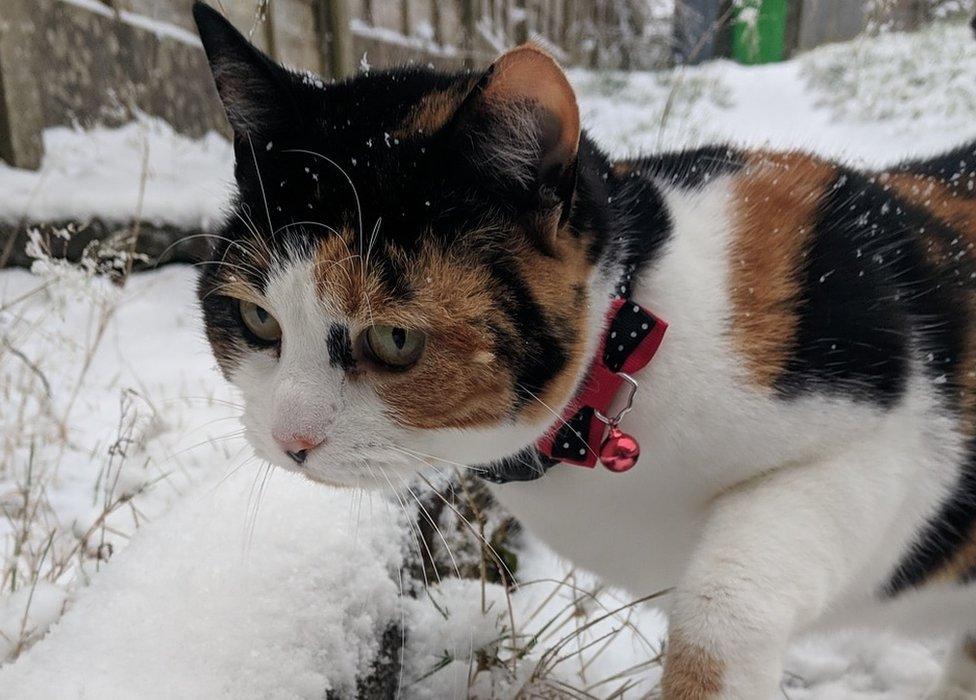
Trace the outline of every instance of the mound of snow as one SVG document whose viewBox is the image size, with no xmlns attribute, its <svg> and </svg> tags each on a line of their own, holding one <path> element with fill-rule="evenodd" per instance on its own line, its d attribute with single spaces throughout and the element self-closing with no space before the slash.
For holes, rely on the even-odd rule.
<svg viewBox="0 0 976 700">
<path fill-rule="evenodd" d="M 241 516 L 255 509 L 252 473 L 239 473 L 221 483 L 215 480 L 200 485 L 157 527 L 146 527 L 95 581 L 69 612 L 21 662 L 0 670 L 0 696 L 14 698 L 50 699 L 72 697 L 119 698 L 323 698 L 328 689 L 349 693 L 375 656 L 383 628 L 399 616 L 399 588 L 395 580 L 401 557 L 401 532 L 382 507 L 374 515 L 355 493 L 316 488 L 288 474 L 277 474 L 266 484 L 252 532 Z"/>
</svg>

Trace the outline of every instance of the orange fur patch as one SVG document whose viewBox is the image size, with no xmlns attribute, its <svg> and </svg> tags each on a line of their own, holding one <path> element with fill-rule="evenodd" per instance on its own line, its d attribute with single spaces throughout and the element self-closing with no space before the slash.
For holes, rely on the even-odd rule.
<svg viewBox="0 0 976 700">
<path fill-rule="evenodd" d="M 453 256 L 428 249 L 416 260 L 404 264 L 412 294 L 406 299 L 398 299 L 386 288 L 373 266 L 362 267 L 359 258 L 349 258 L 346 245 L 335 236 L 322 243 L 315 260 L 319 294 L 350 320 L 350 334 L 355 341 L 370 324 L 385 324 L 420 330 L 427 334 L 427 348 L 416 366 L 405 372 L 393 372 L 364 365 L 358 379 L 366 374 L 390 410 L 391 419 L 415 428 L 462 427 L 501 420 L 508 413 L 513 401 L 511 372 L 493 354 L 493 338 L 487 325 L 490 320 L 500 325 L 505 323 L 490 294 L 487 272 L 460 256 Z"/>
<path fill-rule="evenodd" d="M 617 161 L 612 164 L 611 169 L 615 177 L 622 179 L 630 176 L 634 173 L 636 165 L 634 161 L 620 160 L 622 161 Z"/>
<path fill-rule="evenodd" d="M 471 78 L 447 89 L 428 93 L 412 108 L 400 126 L 393 133 L 394 137 L 402 139 L 417 135 L 429 135 L 438 131 L 446 125 L 454 115 L 465 98 L 475 86 L 480 77 L 472 76 Z"/>
<path fill-rule="evenodd" d="M 804 256 L 812 235 L 816 213 L 836 172 L 834 165 L 813 157 L 797 153 L 776 154 L 758 153 L 751 156 L 745 169 L 737 175 L 733 185 L 734 235 L 730 252 L 730 293 L 732 305 L 731 337 L 735 350 L 743 357 L 752 380 L 761 386 L 770 387 L 784 370 L 798 329 L 796 306 L 799 293 Z"/>
<path fill-rule="evenodd" d="M 417 365 L 404 372 L 390 372 L 361 361 L 361 371 L 351 376 L 357 381 L 369 380 L 389 408 L 391 418 L 407 426 L 425 429 L 493 424 L 510 416 L 516 401 L 513 370 L 494 354 L 495 328 L 517 335 L 508 315 L 499 307 L 493 289 L 494 280 L 481 262 L 483 251 L 458 245 L 448 253 L 431 246 L 409 260 L 397 260 L 395 250 L 373 250 L 375 256 L 383 255 L 404 272 L 410 294 L 397 296 L 388 289 L 373 264 L 364 268 L 358 256 L 350 255 L 356 244 L 352 230 L 324 240 L 315 254 L 314 271 L 318 294 L 335 312 L 348 319 L 355 353 L 359 355 L 357 338 L 372 324 L 392 325 L 423 331 L 427 336 L 426 348 Z M 536 421 L 567 400 L 583 364 L 586 335 L 584 309 L 565 307 L 575 288 L 586 288 L 589 270 L 584 243 L 567 235 L 552 233 L 552 256 L 546 256 L 531 248 L 519 231 L 506 234 L 506 245 L 518 247 L 516 269 L 561 337 L 568 356 L 566 365 L 535 401 L 530 401 L 522 415 Z"/>
<path fill-rule="evenodd" d="M 260 306 L 267 306 L 267 303 L 262 294 L 248 282 L 236 276 L 229 275 L 227 280 L 216 285 L 210 293 L 217 294 L 251 302 Z"/>
<path fill-rule="evenodd" d="M 663 697 L 669 700 L 708 700 L 716 698 L 722 691 L 725 663 L 711 655 L 702 647 L 686 642 L 673 633 L 669 636 L 664 674 L 662 680 Z"/>
</svg>

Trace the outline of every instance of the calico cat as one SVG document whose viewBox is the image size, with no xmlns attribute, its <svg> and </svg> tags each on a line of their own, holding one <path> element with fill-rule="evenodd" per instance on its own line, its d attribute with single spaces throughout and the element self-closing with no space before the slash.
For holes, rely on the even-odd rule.
<svg viewBox="0 0 976 700">
<path fill-rule="evenodd" d="M 243 392 L 248 439 L 262 458 L 317 482 L 353 486 L 399 486 L 425 465 L 478 465 L 499 500 L 558 552 L 639 596 L 672 587 L 663 697 L 762 699 L 777 696 L 785 647 L 800 632 L 843 624 L 879 624 L 960 636 L 937 698 L 976 693 L 976 653 L 966 634 L 976 628 L 976 356 L 976 146 L 880 172 L 861 172 L 809 155 L 714 147 L 612 163 L 582 131 L 574 91 L 553 59 L 530 44 L 507 52 L 483 73 L 441 73 L 420 66 L 366 74 L 332 85 L 285 70 L 257 51 L 214 10 L 197 3 L 195 16 L 234 135 L 238 199 L 198 284 L 208 337 L 223 373 Z M 645 452 L 629 471 L 637 446 L 618 439 L 605 461 L 621 474 L 562 463 L 589 460 L 607 429 L 585 402 L 595 390 L 610 423 L 628 397 L 634 404 L 618 425 Z M 582 445 L 582 459 L 557 453 Z M 618 373 L 629 364 L 636 389 Z"/>
</svg>

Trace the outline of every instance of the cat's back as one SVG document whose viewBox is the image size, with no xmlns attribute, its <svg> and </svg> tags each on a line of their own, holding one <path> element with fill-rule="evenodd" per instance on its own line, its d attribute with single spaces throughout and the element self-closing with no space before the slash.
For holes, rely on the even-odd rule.
<svg viewBox="0 0 976 700">
<path fill-rule="evenodd" d="M 648 393 L 662 397 L 648 416 L 652 437 L 681 435 L 676 455 L 714 461 L 715 487 L 725 487 L 780 464 L 799 463 L 858 444 L 871 444 L 879 462 L 903 475 L 892 481 L 890 498 L 905 501 L 905 511 L 928 515 L 892 526 L 890 544 L 876 565 L 890 577 L 880 584 L 893 594 L 941 576 L 971 577 L 976 568 L 976 392 L 976 157 L 968 146 L 938 158 L 904 164 L 885 171 L 863 171 L 808 154 L 709 148 L 616 164 L 617 176 L 646 178 L 664 193 L 671 221 L 671 238 L 661 259 L 655 262 L 637 299 L 672 323 L 657 367 L 651 367 Z"/>
<path fill-rule="evenodd" d="M 785 400 L 815 393 L 890 408 L 902 400 L 914 372 L 932 381 L 948 408 L 957 409 L 963 394 L 976 394 L 976 333 L 970 331 L 976 315 L 976 158 L 969 147 L 932 161 L 909 163 L 884 172 L 865 172 L 801 152 L 743 151 L 725 147 L 712 147 L 616 163 L 617 177 L 646 179 L 664 192 L 671 220 L 671 251 L 686 249 L 685 271 L 702 268 L 702 256 L 725 256 L 710 267 L 713 278 L 700 294 L 722 295 L 722 337 L 743 373 L 743 381 Z"/>
<path fill-rule="evenodd" d="M 640 591 L 672 585 L 682 569 L 703 510 L 716 495 L 767 472 L 853 450 L 860 466 L 841 487 L 897 503 L 898 519 L 887 524 L 885 541 L 869 561 L 855 597 L 897 592 L 943 576 L 970 576 L 976 559 L 976 486 L 976 293 L 976 227 L 968 224 L 973 201 L 948 178 L 904 168 L 873 174 L 803 153 L 748 152 L 715 147 L 616 163 L 613 177 L 655 187 L 670 222 L 666 241 L 633 286 L 634 299 L 670 323 L 668 333 L 655 359 L 639 376 L 641 397 L 626 424 L 647 451 L 638 467 L 625 475 L 610 476 L 570 467 L 555 469 L 546 478 L 500 495 L 561 552 Z M 610 524 L 623 546 L 654 552 L 653 571 L 639 558 L 620 563 L 620 551 L 593 533 L 594 522 Z M 572 512 L 579 527 L 568 525 L 564 513 Z M 639 188 L 626 194 L 642 200 Z"/>
</svg>

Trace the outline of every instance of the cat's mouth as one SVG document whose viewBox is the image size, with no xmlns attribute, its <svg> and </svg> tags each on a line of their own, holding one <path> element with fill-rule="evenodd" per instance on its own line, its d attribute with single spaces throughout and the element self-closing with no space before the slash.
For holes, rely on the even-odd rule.
<svg viewBox="0 0 976 700">
<path fill-rule="evenodd" d="M 303 477 L 311 483 L 342 489 L 389 490 L 402 490 L 410 479 L 418 470 L 418 465 L 394 448 L 375 441 L 345 445 L 327 443 L 309 451 L 299 459 L 284 451 L 269 438 L 268 433 L 245 414 L 246 438 L 257 456 L 277 468 Z"/>
</svg>

